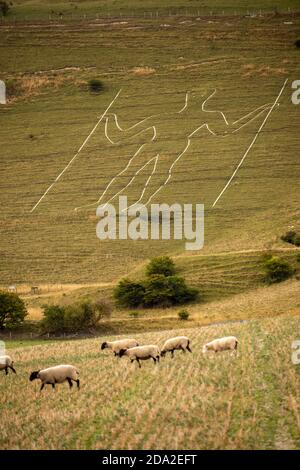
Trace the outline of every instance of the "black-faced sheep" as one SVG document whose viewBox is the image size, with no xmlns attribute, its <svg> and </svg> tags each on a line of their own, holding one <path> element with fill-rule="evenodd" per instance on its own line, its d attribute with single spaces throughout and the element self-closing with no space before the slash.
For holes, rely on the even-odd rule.
<svg viewBox="0 0 300 470">
<path fill-rule="evenodd" d="M 217 339 L 216 339 L 204 345 L 201 352 L 205 353 L 209 351 L 213 351 L 216 353 L 221 351 L 228 350 L 237 351 L 238 343 L 238 339 L 234 336 L 227 336 L 229 337 L 225 337 Z"/>
<path fill-rule="evenodd" d="M 174 351 L 177 350 L 181 350 L 186 353 L 186 350 L 190 352 L 192 352 L 190 348 L 190 341 L 188 337 L 183 336 L 179 336 L 177 337 L 171 338 L 166 341 L 163 346 L 161 352 L 161 357 L 165 356 L 167 352 L 171 353 L 172 359 L 174 356 Z"/>
<path fill-rule="evenodd" d="M 7 355 L 2 355 L 4 356 L 0 356 L 0 370 L 5 370 L 6 376 L 8 373 L 8 369 L 9 369 L 16 374 L 16 371 L 14 367 L 14 363 L 11 358 L 11 357 Z"/>
<path fill-rule="evenodd" d="M 140 361 L 143 360 L 153 359 L 154 363 L 159 362 L 160 356 L 160 351 L 157 345 L 147 345 L 145 346 L 140 346 L 127 349 L 121 349 L 119 354 L 120 356 L 121 357 L 125 355 L 130 358 L 131 363 L 135 361 L 137 361 L 140 368 L 141 366 Z"/>
<path fill-rule="evenodd" d="M 122 340 L 117 340 L 109 342 L 107 341 L 103 342 L 101 346 L 101 350 L 103 350 L 107 348 L 112 350 L 114 354 L 114 356 L 119 356 L 120 350 L 123 349 L 127 349 L 139 346 L 139 343 L 134 339 L 120 339 Z"/>
<path fill-rule="evenodd" d="M 71 389 L 73 385 L 73 381 L 77 383 L 77 388 L 80 389 L 80 381 L 78 378 L 79 373 L 75 367 L 71 365 L 57 365 L 59 366 L 54 366 L 42 370 L 34 371 L 30 374 L 29 380 L 32 381 L 40 378 L 41 384 L 40 391 L 42 391 L 45 385 L 47 384 L 51 384 L 54 389 L 56 384 L 60 384 L 67 381 Z"/>
</svg>

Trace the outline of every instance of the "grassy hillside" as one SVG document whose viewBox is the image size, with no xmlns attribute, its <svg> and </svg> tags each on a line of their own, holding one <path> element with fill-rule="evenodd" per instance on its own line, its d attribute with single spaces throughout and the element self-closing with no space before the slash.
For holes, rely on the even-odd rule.
<svg viewBox="0 0 300 470">
<path fill-rule="evenodd" d="M 128 19 L 125 23 L 106 20 L 100 24 L 88 21 L 57 25 L 47 24 L 42 27 L 36 24 L 0 25 L 0 76 L 17 87 L 18 92 L 7 106 L 0 106 L 1 176 L 1 283 L 89 283 L 114 281 L 141 265 L 150 257 L 162 253 L 183 254 L 183 241 L 114 241 L 100 242 L 96 237 L 95 202 L 114 175 L 124 167 L 139 145 L 149 138 L 148 134 L 136 138 L 129 136 L 113 146 L 105 137 L 103 124 L 99 127 L 79 156 L 54 186 L 34 212 L 29 212 L 44 192 L 68 163 L 120 88 L 122 92 L 112 108 L 125 128 L 152 114 L 159 115 L 153 120 L 160 134 L 160 143 L 148 147 L 148 156 L 159 148 L 163 158 L 157 181 L 153 178 L 149 187 L 153 189 L 172 160 L 184 147 L 188 130 L 194 129 L 208 118 L 208 113 L 200 113 L 202 103 L 216 88 L 216 92 L 207 105 L 210 110 L 224 110 L 230 123 L 266 103 L 274 101 L 285 80 L 289 80 L 282 97 L 237 175 L 216 206 L 212 205 L 255 135 L 263 117 L 224 139 L 202 132 L 193 138 L 191 146 L 174 168 L 173 178 L 152 202 L 205 203 L 205 239 L 204 254 L 250 249 L 258 250 L 281 247 L 278 237 L 290 227 L 298 224 L 299 163 L 296 157 L 299 148 L 298 109 L 291 102 L 291 82 L 299 76 L 299 52 L 293 45 L 296 38 L 300 20 L 298 16 L 283 17 L 279 15 L 259 18 L 186 18 L 171 18 L 164 24 L 158 19 Z M 85 84 L 92 76 L 102 79 L 105 85 L 104 93 L 95 96 L 89 93 Z M 127 193 L 130 201 L 137 200 L 148 174 L 145 169 Z M 191 104 L 182 120 L 180 113 L 175 121 L 174 115 L 184 104 L 187 90 L 191 97 Z M 141 163 L 140 159 L 130 171 L 132 176 Z M 93 207 L 76 211 L 76 207 L 89 204 Z M 211 112 L 211 126 L 218 127 Z M 125 180 L 121 180 L 115 189 L 121 189 Z M 118 137 L 113 128 L 110 137 Z"/>
<path fill-rule="evenodd" d="M 45 0 L 14 0 L 11 14 L 17 19 L 44 19 L 61 17 L 65 20 L 70 20 L 78 18 L 91 18 L 107 16 L 143 16 L 144 14 L 151 15 L 187 14 L 194 15 L 215 13 L 216 14 L 229 14 L 265 11 L 286 11 L 290 8 L 296 10 L 299 6 L 296 0 L 283 0 L 275 9 L 273 0 L 258 0 L 252 1 L 250 7 L 236 0 L 229 1 L 217 0 L 208 4 L 204 1 L 194 0 L 187 2 L 183 0 L 165 0 L 162 2 L 158 0 L 129 0 L 131 1 L 119 0 L 117 2 L 110 0 L 75 0 L 71 1 L 61 0 L 56 0 L 49 2 Z"/>
<path fill-rule="evenodd" d="M 285 0 L 275 9 L 273 0 L 254 0 L 250 7 L 236 0 L 208 2 L 193 0 L 68 1 L 14 0 L 7 18 L 0 18 L 0 79 L 6 82 L 8 103 L 0 106 L 0 289 L 15 283 L 29 311 L 29 323 L 18 331 L 5 332 L 7 352 L 14 360 L 18 375 L 0 375 L 0 449 L 300 449 L 300 368 L 291 363 L 291 343 L 299 338 L 299 248 L 283 242 L 280 236 L 290 230 L 299 231 L 299 107 L 291 103 L 292 81 L 300 79 L 299 52 L 294 43 L 299 38 L 300 12 L 297 0 Z M 178 319 L 179 308 L 139 310 L 136 318 L 129 309 L 114 308 L 112 318 L 99 323 L 99 328 L 83 334 L 99 334 L 98 338 L 47 340 L 35 329 L 45 304 L 72 304 L 83 299 L 112 298 L 113 288 L 121 278 L 140 279 L 150 258 L 164 254 L 173 257 L 179 274 L 200 291 L 200 301 L 187 306 L 190 316 L 186 322 Z M 205 204 L 205 237 L 203 250 L 186 252 L 183 240 L 99 240 L 96 235 L 98 201 L 108 202 L 122 191 L 130 205 L 141 198 L 141 202 L 193 204 Z M 140 369 L 125 358 L 116 360 L 108 351 L 100 351 L 99 342 L 132 334 L 143 344 L 161 344 L 172 335 L 183 334 L 190 336 L 193 354 L 176 353 L 174 359 L 164 357 L 157 366 L 147 360 Z M 39 384 L 28 381 L 30 371 L 61 363 L 71 363 L 79 368 L 82 387 L 79 392 L 64 385 L 38 393 Z M 290 263 L 296 274 L 286 281 L 269 286 L 263 280 L 263 259 L 272 252 Z M 237 335 L 240 344 L 237 356 L 227 353 L 204 356 L 201 351 L 205 342 L 224 335 Z M 88 81 L 97 78 L 104 84 L 100 94 L 89 92 Z M 80 152 L 76 153 L 109 106 L 108 122 L 103 119 Z M 39 286 L 40 292 L 31 295 L 31 286 Z M 173 176 L 165 182 L 171 167 Z"/>
<path fill-rule="evenodd" d="M 85 340 L 7 349 L 15 359 L 18 375 L 1 376 L 0 386 L 2 426 L 0 437 L 0 447 L 16 449 L 171 449 L 296 449 L 300 449 L 299 367 L 291 363 L 291 344 L 297 337 L 300 325 L 298 317 L 282 318 L 175 331 L 190 335 L 193 353 L 177 353 L 173 360 L 169 357 L 162 359 L 159 366 L 149 362 L 143 363 L 141 370 L 128 362 L 127 358 L 117 359 L 107 352 L 100 352 L 98 339 Z M 55 392 L 50 388 L 39 395 L 37 383 L 29 383 L 28 375 L 31 370 L 62 362 L 69 362 L 79 367 L 82 384 L 81 391 L 69 391 L 67 385 L 58 386 Z M 215 356 L 203 356 L 201 352 L 202 345 L 210 339 L 231 333 L 238 337 L 240 346 L 237 358 L 226 352 Z M 167 331 L 137 334 L 137 339 L 143 343 L 161 343 L 175 333 Z"/>
<path fill-rule="evenodd" d="M 267 316 L 272 315 L 273 306 L 278 305 L 278 297 L 276 293 L 279 289 L 278 285 L 272 286 L 265 285 L 264 258 L 266 251 L 245 251 L 204 256 L 200 255 L 180 255 L 174 259 L 177 267 L 177 272 L 180 276 L 184 276 L 190 285 L 196 287 L 200 293 L 199 300 L 193 305 L 187 307 L 193 314 L 203 310 L 207 304 L 219 302 L 218 311 L 225 299 L 234 304 L 239 295 L 243 296 L 248 290 L 255 296 L 260 289 L 264 289 L 270 293 L 268 302 L 265 306 L 269 313 L 265 312 Z M 20 285 L 17 290 L 26 303 L 29 313 L 29 319 L 38 321 L 42 316 L 42 307 L 46 304 L 61 304 L 65 305 L 86 299 L 104 298 L 109 299 L 113 302 L 113 290 L 115 283 L 108 283 L 55 285 L 41 285 L 39 294 L 31 294 L 29 285 Z M 154 318 L 159 321 L 160 326 L 172 328 L 170 324 L 164 326 L 163 322 L 168 318 L 177 319 L 178 308 L 171 309 L 148 309 L 138 311 L 141 322 L 131 319 L 130 312 L 134 309 L 114 309 L 112 317 L 113 321 L 106 324 L 108 328 L 115 328 L 117 323 L 121 320 L 121 331 L 126 331 L 127 326 L 131 330 L 136 324 L 145 329 L 151 328 L 149 319 Z M 295 271 L 295 277 L 293 281 L 297 285 L 299 274 L 299 263 L 297 259 L 298 249 L 283 248 L 272 253 L 289 262 Z M 130 273 L 129 277 L 133 280 L 143 279 L 145 275 L 145 263 Z M 240 318 L 238 312 L 235 307 L 229 318 L 233 319 Z M 244 310 L 242 318 L 248 318 L 253 315 Z M 284 302 L 285 308 L 282 313 L 293 307 L 290 302 L 288 306 Z M 298 296 L 296 291 L 296 307 L 300 305 L 297 301 Z M 276 299 L 273 303 L 272 296 L 276 295 Z M 216 318 L 214 313 L 210 322 Z M 218 315 L 218 321 L 223 317 Z"/>
</svg>

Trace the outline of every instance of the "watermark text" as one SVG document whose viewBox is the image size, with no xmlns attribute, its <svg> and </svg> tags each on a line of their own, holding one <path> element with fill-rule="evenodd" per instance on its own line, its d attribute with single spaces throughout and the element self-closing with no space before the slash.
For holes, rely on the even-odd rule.
<svg viewBox="0 0 300 470">
<path fill-rule="evenodd" d="M 150 210 L 145 205 L 137 203 L 128 207 L 127 196 L 119 196 L 119 207 L 116 209 L 114 205 L 108 203 L 100 205 L 97 209 L 96 216 L 100 218 L 96 229 L 97 237 L 101 240 L 112 239 L 150 240 L 186 240 L 185 245 L 185 250 L 199 250 L 203 248 L 204 240 L 204 204 L 182 204 L 175 203 L 171 205 L 165 204 L 151 204 Z"/>
</svg>

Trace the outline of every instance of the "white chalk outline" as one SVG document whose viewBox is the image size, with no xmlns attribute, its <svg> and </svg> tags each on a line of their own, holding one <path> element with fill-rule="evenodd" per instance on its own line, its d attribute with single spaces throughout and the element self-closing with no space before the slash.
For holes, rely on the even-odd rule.
<svg viewBox="0 0 300 470">
<path fill-rule="evenodd" d="M 166 180 L 150 197 L 145 204 L 146 207 L 156 194 L 157 195 L 167 184 L 171 178 L 172 174 L 172 169 L 180 159 L 187 151 L 191 143 L 191 137 L 196 133 L 202 128 L 206 127 L 209 132 L 213 135 L 217 137 L 227 137 L 230 135 L 229 133 L 224 135 L 220 134 L 217 134 L 210 129 L 208 123 L 204 123 L 187 136 L 188 141 L 186 147 L 182 152 L 174 161 L 170 167 L 168 172 L 168 176 Z M 246 125 L 250 123 L 264 112 L 270 104 L 264 104 L 237 120 L 233 122 L 233 125 L 237 123 L 254 114 L 258 110 L 263 109 L 258 114 L 237 129 L 231 132 L 231 134 L 236 132 Z M 217 90 L 215 89 L 204 101 L 202 104 L 202 111 L 207 112 L 213 112 L 221 114 L 223 118 L 226 125 L 229 126 L 229 123 L 225 115 L 222 111 L 214 110 L 209 110 L 205 109 L 205 105 L 209 99 L 213 97 Z M 144 189 L 143 192 L 144 195 Z"/>
<path fill-rule="evenodd" d="M 261 115 L 270 105 L 270 103 L 266 103 L 243 116 L 231 124 L 233 125 L 245 120 L 247 117 L 251 116 L 256 112 L 260 110 L 260 112 L 238 128 L 229 133 L 221 134 L 217 134 L 210 129 L 208 123 L 204 123 L 187 136 L 187 143 L 184 149 L 173 162 L 168 171 L 168 175 L 166 180 L 149 198 L 145 205 L 147 206 L 156 194 L 167 185 L 172 175 L 172 169 L 180 159 L 187 151 L 191 143 L 192 136 L 198 132 L 201 128 L 205 128 L 214 136 L 224 138 L 238 131 Z M 129 206 L 124 211 L 140 202 L 151 179 L 155 172 L 160 155 L 158 154 L 154 157 L 153 157 L 137 171 L 128 183 L 110 198 L 104 206 L 112 201 L 130 186 L 135 179 L 136 176 L 151 162 L 155 159 L 155 164 L 152 172 L 144 186 L 139 200 Z M 126 129 L 122 128 L 119 123 L 117 114 L 113 113 L 111 113 L 106 117 L 105 128 L 105 136 L 110 143 L 114 145 L 120 143 L 121 141 L 115 142 L 108 136 L 108 126 L 109 116 L 112 116 L 118 129 L 122 132 L 126 132 L 135 128 L 141 124 L 154 117 L 163 115 L 153 115 L 143 119 Z M 90 204 L 78 207 L 75 210 L 94 206 L 100 203 L 112 183 L 127 170 L 134 159 L 141 151 L 145 144 L 144 143 L 130 159 L 125 168 L 114 177 L 111 180 L 108 184 L 98 200 Z M 210 110 L 205 108 L 207 102 L 214 96 L 217 91 L 215 88 L 214 90 L 203 102 L 201 107 L 203 112 L 212 113 L 217 113 L 221 115 L 226 125 L 230 125 L 224 113 L 218 110 Z M 155 141 L 157 132 L 155 126 L 145 128 L 130 137 L 134 138 L 153 127 L 154 130 L 154 134 L 151 141 Z M 189 92 L 187 92 L 185 98 L 185 105 L 176 113 L 181 114 L 188 106 Z"/>
<path fill-rule="evenodd" d="M 266 116 L 250 144 L 236 168 L 226 184 L 216 199 L 213 204 L 212 207 L 214 207 L 231 183 L 237 172 L 243 163 L 249 152 L 256 141 L 260 133 L 267 121 L 270 115 L 277 104 L 283 92 L 288 81 L 288 79 L 286 79 L 276 99 L 271 107 L 268 112 Z"/>
<path fill-rule="evenodd" d="M 187 151 L 190 146 L 192 136 L 196 134 L 201 128 L 206 128 L 211 135 L 223 138 L 235 133 L 256 119 L 268 109 L 269 110 L 266 116 L 243 156 L 229 180 L 214 202 L 212 207 L 214 207 L 228 187 L 251 149 L 277 103 L 286 85 L 288 79 L 286 79 L 282 88 L 274 103 L 267 103 L 257 108 L 233 122 L 232 125 L 242 122 L 250 116 L 254 116 L 239 127 L 230 132 L 226 132 L 222 134 L 218 134 L 211 130 L 207 122 L 197 128 L 187 136 L 187 143 L 184 149 L 173 162 L 168 171 L 168 175 L 165 181 L 149 198 L 145 205 L 148 205 L 155 195 L 166 186 L 171 178 L 173 168 L 180 159 Z M 84 147 L 99 125 L 106 115 L 104 133 L 106 138 L 110 144 L 115 145 L 120 144 L 121 141 L 115 142 L 108 136 L 108 126 L 109 116 L 113 117 L 117 128 L 122 132 L 127 132 L 135 128 L 154 117 L 161 116 L 165 114 L 168 116 L 171 113 L 163 113 L 150 116 L 143 119 L 126 129 L 122 128 L 119 123 L 117 114 L 113 113 L 107 113 L 118 97 L 122 89 L 120 89 L 101 116 L 92 130 L 78 150 L 66 166 L 44 193 L 35 205 L 30 212 L 34 211 L 54 185 L 60 179 L 70 166 Z M 140 198 L 134 203 L 130 207 L 134 206 L 140 202 L 152 177 L 155 173 L 160 154 L 155 155 L 157 156 L 151 158 L 141 167 L 136 172 L 128 183 L 108 200 L 105 205 L 109 203 L 130 186 L 138 174 L 152 162 L 154 161 L 153 169 L 142 190 Z M 112 178 L 101 195 L 99 199 L 95 202 L 75 208 L 75 211 L 83 208 L 92 207 L 100 203 L 112 183 L 128 169 L 133 161 L 142 150 L 146 143 L 143 143 L 129 160 L 125 168 Z M 215 89 L 203 102 L 201 108 L 203 112 L 212 113 L 217 113 L 221 115 L 226 125 L 230 125 L 224 113 L 219 110 L 212 110 L 206 109 L 206 104 L 216 93 L 218 89 Z M 152 125 L 143 129 L 129 138 L 134 138 L 153 128 L 153 135 L 150 142 L 156 141 L 157 133 L 156 125 Z M 189 92 L 186 92 L 184 106 L 176 113 L 181 114 L 188 106 Z M 258 110 L 260 112 L 255 114 Z"/>
<path fill-rule="evenodd" d="M 127 164 L 125 168 L 112 178 L 101 195 L 99 199 L 95 202 L 81 206 L 76 207 L 75 211 L 85 208 L 92 207 L 100 203 L 102 199 L 113 182 L 127 170 L 134 159 L 140 152 L 145 145 L 146 144 L 142 144 L 134 155 L 130 159 Z M 137 175 L 155 158 L 156 159 L 153 171 L 147 181 L 143 189 L 142 194 L 144 195 L 145 190 L 148 185 L 151 178 L 154 173 L 156 168 L 159 155 L 156 157 L 152 157 L 143 167 L 139 169 L 131 179 L 128 184 L 111 197 L 104 206 L 104 207 L 117 197 L 120 194 L 131 185 Z M 122 132 L 127 132 L 133 129 L 141 124 L 146 121 L 159 115 L 152 115 L 143 119 L 139 121 L 133 125 L 125 129 L 121 127 L 119 123 L 117 114 L 113 113 L 108 114 L 113 117 L 117 128 Z M 136 134 L 130 137 L 135 138 L 144 132 L 152 128 L 154 132 L 151 141 L 153 141 L 156 139 L 157 133 L 156 127 L 154 125 L 143 129 Z M 108 136 L 108 124 L 109 118 L 107 117 L 105 121 L 105 128 L 104 130 L 105 136 L 110 143 L 114 145 L 121 143 L 121 141 L 115 142 Z M 179 114 L 185 110 L 188 104 L 188 100 L 189 92 L 186 92 L 185 101 L 184 105 L 177 113 Z"/>
<path fill-rule="evenodd" d="M 113 182 L 127 170 L 132 162 L 146 144 L 144 142 L 138 149 L 128 162 L 125 168 L 119 172 L 116 176 L 113 177 L 106 187 L 97 201 L 86 205 L 76 207 L 74 211 L 85 208 L 92 207 L 100 203 L 102 199 Z M 109 200 L 105 205 L 109 203 L 125 190 L 125 189 L 131 185 L 137 175 L 156 157 L 152 157 L 146 164 L 139 169 L 131 179 L 128 184 L 119 191 L 113 196 Z M 149 118 L 146 118 L 132 126 L 126 129 L 122 129 L 119 125 L 117 119 L 117 115 L 113 113 L 110 114 L 114 116 L 117 127 L 120 131 L 125 132 L 135 127 Z M 150 141 L 155 141 L 157 133 L 155 126 L 151 126 L 144 129 L 131 137 L 136 137 L 141 134 L 150 129 L 153 129 L 153 135 Z M 109 137 L 107 133 L 107 126 L 108 118 L 106 118 L 105 129 L 105 135 L 108 140 L 113 144 L 118 144 L 112 141 Z M 157 162 L 156 160 L 155 169 Z"/>
<path fill-rule="evenodd" d="M 206 98 L 202 104 L 202 111 L 210 113 L 217 113 L 221 114 L 227 126 L 229 126 L 229 122 L 227 120 L 225 115 L 222 111 L 214 110 L 207 110 L 205 109 L 205 105 L 208 100 L 214 96 L 217 90 L 218 89 L 214 89 L 213 93 Z"/>
<path fill-rule="evenodd" d="M 90 133 L 84 141 L 78 150 L 68 163 L 64 169 L 62 171 L 56 178 L 54 181 L 47 189 L 38 201 L 33 207 L 30 212 L 32 213 L 38 206 L 40 203 L 55 184 L 57 182 L 58 182 L 61 177 L 70 166 L 84 147 L 97 128 L 107 112 L 116 100 L 120 94 L 122 89 L 120 89 L 114 98 L 108 106 L 102 115 L 99 119 L 94 127 Z"/>
</svg>

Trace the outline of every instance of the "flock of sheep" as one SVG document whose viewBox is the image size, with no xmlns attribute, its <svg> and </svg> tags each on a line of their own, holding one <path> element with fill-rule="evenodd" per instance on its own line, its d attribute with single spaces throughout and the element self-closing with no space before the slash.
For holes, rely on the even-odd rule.
<svg viewBox="0 0 300 470">
<path fill-rule="evenodd" d="M 144 360 L 153 359 L 154 363 L 159 362 L 160 358 L 165 356 L 169 352 L 174 358 L 174 351 L 177 350 L 192 352 L 190 348 L 190 341 L 188 337 L 184 336 L 172 337 L 166 341 L 161 349 L 156 345 L 148 345 L 140 346 L 135 339 L 123 339 L 110 342 L 106 341 L 101 344 L 101 351 L 107 348 L 112 350 L 115 356 L 121 357 L 126 356 L 130 359 L 131 363 L 136 361 L 141 368 L 140 361 Z M 71 389 L 74 381 L 80 389 L 79 372 L 73 365 L 59 365 L 31 372 L 29 379 L 31 381 L 38 379 L 41 381 L 40 392 L 47 383 L 55 389 L 55 385 L 62 383 L 67 381 Z M 204 353 L 211 351 L 215 353 L 226 350 L 237 351 L 238 341 L 235 336 L 228 336 L 211 341 L 203 346 L 202 351 Z M 0 356 L 0 370 L 4 370 L 7 376 L 9 369 L 16 374 L 13 361 L 9 355 Z"/>
</svg>

